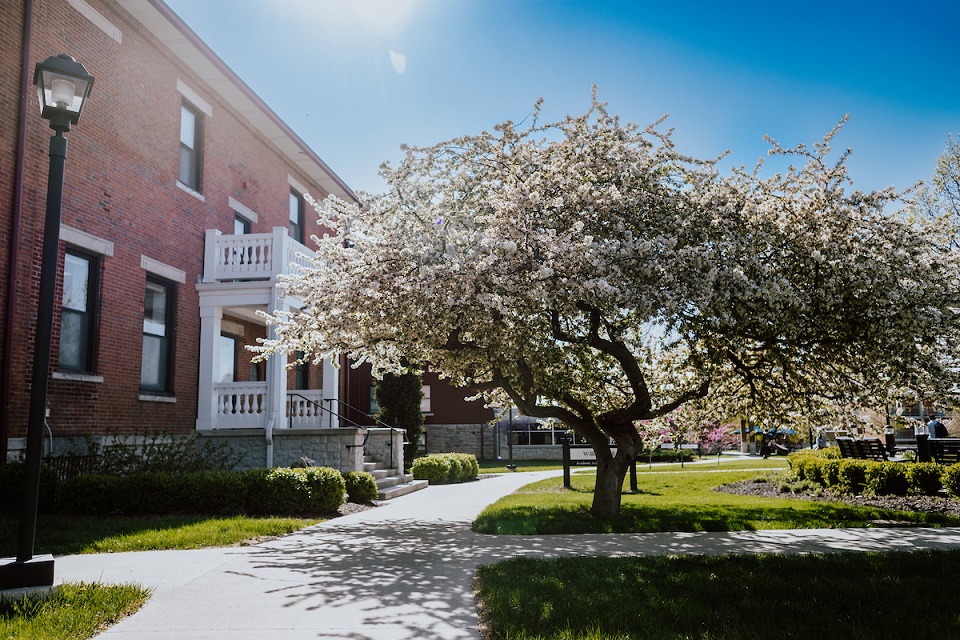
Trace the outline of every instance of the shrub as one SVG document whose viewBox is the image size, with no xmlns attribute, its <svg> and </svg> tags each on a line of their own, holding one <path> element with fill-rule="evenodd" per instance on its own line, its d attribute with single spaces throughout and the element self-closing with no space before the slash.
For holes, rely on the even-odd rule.
<svg viewBox="0 0 960 640">
<path fill-rule="evenodd" d="M 414 460 L 411 470 L 416 479 L 427 480 L 432 484 L 442 484 L 463 482 L 477 478 L 479 474 L 479 465 L 474 455 L 458 453 L 441 453 L 421 457 Z"/>
<path fill-rule="evenodd" d="M 204 471 L 183 475 L 179 481 L 181 506 L 185 512 L 201 514 L 222 515 L 232 515 L 244 513 L 246 485 L 243 474 L 227 471 Z"/>
<path fill-rule="evenodd" d="M 363 504 L 371 502 L 379 497 L 379 490 L 377 486 L 375 478 L 370 473 L 358 471 L 343 473 L 348 500 L 353 503 Z"/>
<path fill-rule="evenodd" d="M 911 492 L 925 495 L 934 495 L 938 493 L 943 486 L 942 475 L 943 469 L 940 465 L 933 463 L 912 463 L 907 466 L 907 476 L 909 487 Z"/>
<path fill-rule="evenodd" d="M 944 486 L 950 495 L 956 498 L 960 498 L 960 464 L 954 464 L 944 469 L 942 477 L 943 486 Z"/>
<path fill-rule="evenodd" d="M 865 477 L 865 489 L 876 495 L 890 495 L 903 496 L 908 493 L 909 481 L 906 466 L 900 463 L 890 462 L 878 462 L 867 467 Z"/>
<path fill-rule="evenodd" d="M 5 464 L 0 464 L 0 513 L 21 513 L 25 482 L 25 464 L 18 462 L 10 462 Z M 38 504 L 38 511 L 50 511 L 55 509 L 58 485 L 57 474 L 46 466 L 42 464 L 40 476 Z"/>
<path fill-rule="evenodd" d="M 334 512 L 344 503 L 346 491 L 344 479 L 336 469 L 325 467 L 258 469 L 245 473 L 245 483 L 247 487 L 247 509 L 249 513 L 261 515 L 311 515 Z"/>
<path fill-rule="evenodd" d="M 239 453 L 232 451 L 226 443 L 210 439 L 200 439 L 195 432 L 185 435 L 174 435 L 157 432 L 139 436 L 140 443 L 132 444 L 115 435 L 104 447 L 92 442 L 87 443 L 92 453 L 97 456 L 97 471 L 102 474 L 119 475 L 128 475 L 141 472 L 150 472 L 182 474 L 211 470 L 232 470 L 242 457 Z"/>
<path fill-rule="evenodd" d="M 855 459 L 841 459 L 839 462 L 839 481 L 838 486 L 840 490 L 846 493 L 859 494 L 863 492 L 865 486 L 866 480 L 867 469 L 876 463 L 871 461 Z"/>
<path fill-rule="evenodd" d="M 118 497 L 122 491 L 121 486 L 123 480 L 117 476 L 98 474 L 85 474 L 66 480 L 61 483 L 59 490 L 59 502 L 60 508 L 63 512 L 90 515 L 105 515 L 116 513 L 119 509 Z"/>
</svg>

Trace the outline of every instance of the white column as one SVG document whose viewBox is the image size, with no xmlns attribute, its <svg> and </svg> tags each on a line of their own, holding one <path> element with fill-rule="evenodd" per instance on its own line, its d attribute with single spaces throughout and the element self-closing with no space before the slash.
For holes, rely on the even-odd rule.
<svg viewBox="0 0 960 640">
<path fill-rule="evenodd" d="M 268 357 L 266 363 L 267 401 L 267 420 L 273 419 L 274 428 L 286 428 L 290 425 L 286 415 L 287 375 L 286 363 L 287 357 L 282 354 L 276 354 Z M 268 313 L 272 315 L 278 310 L 289 311 L 289 306 L 278 300 L 275 292 L 268 308 Z M 267 338 L 273 340 L 277 338 L 275 326 L 267 325 Z"/>
<path fill-rule="evenodd" d="M 335 367 L 332 358 L 323 359 L 322 368 L 323 383 L 322 388 L 322 404 L 324 408 L 337 413 L 341 413 L 339 403 L 339 368 Z M 322 422 L 331 427 L 339 427 L 338 421 L 332 413 L 327 413 Z"/>
<path fill-rule="evenodd" d="M 222 307 L 210 306 L 201 306 L 200 313 L 200 346 L 198 388 L 198 412 L 196 426 L 197 430 L 208 430 L 216 427 L 216 416 L 217 408 L 214 388 L 215 380 L 219 373 L 220 353 L 220 341 L 222 318 Z"/>
<path fill-rule="evenodd" d="M 274 279 L 278 275 L 290 272 L 287 255 L 287 245 L 290 240 L 288 230 L 283 227 L 272 227 L 271 253 L 271 275 Z"/>
<path fill-rule="evenodd" d="M 209 229 L 205 233 L 205 245 L 203 273 L 203 283 L 209 283 L 216 282 L 216 270 L 218 262 L 217 244 L 217 240 L 221 233 L 219 230 Z"/>
</svg>

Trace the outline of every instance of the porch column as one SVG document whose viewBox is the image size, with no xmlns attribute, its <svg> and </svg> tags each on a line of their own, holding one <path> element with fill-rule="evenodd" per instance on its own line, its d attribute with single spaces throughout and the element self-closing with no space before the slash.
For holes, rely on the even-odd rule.
<svg viewBox="0 0 960 640">
<path fill-rule="evenodd" d="M 286 367 L 287 357 L 281 354 L 276 354 L 268 357 L 265 364 L 267 389 L 266 417 L 268 421 L 272 420 L 274 428 L 287 428 L 289 424 L 286 414 L 287 376 L 287 371 Z M 268 307 L 268 313 L 272 315 L 279 311 L 289 311 L 289 306 L 274 294 Z M 277 338 L 275 325 L 267 325 L 267 339 L 272 340 Z"/>
<path fill-rule="evenodd" d="M 328 358 L 323 360 L 322 367 L 323 384 L 322 385 L 322 406 L 336 413 L 342 413 L 338 402 L 339 398 L 339 379 L 340 369 L 334 366 L 333 358 Z M 326 423 L 328 427 L 340 427 L 339 421 L 335 418 L 333 413 L 328 412 L 322 422 Z"/>
<path fill-rule="evenodd" d="M 220 340 L 222 320 L 222 307 L 214 306 L 200 306 L 200 346 L 198 388 L 198 412 L 196 426 L 197 430 L 208 430 L 216 427 L 217 404 L 214 387 L 215 379 L 219 373 L 218 369 L 220 361 Z"/>
</svg>

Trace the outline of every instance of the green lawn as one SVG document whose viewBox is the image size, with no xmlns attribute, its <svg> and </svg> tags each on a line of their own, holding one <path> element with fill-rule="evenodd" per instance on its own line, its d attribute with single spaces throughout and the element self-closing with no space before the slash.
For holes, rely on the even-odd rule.
<svg viewBox="0 0 960 640">
<path fill-rule="evenodd" d="M 960 621 L 955 600 L 956 575 L 960 572 L 960 551 L 871 554 L 846 553 L 798 556 L 767 555 L 702 557 L 690 556 L 661 556 L 622 558 L 573 558 L 554 560 L 516 559 L 478 568 L 475 584 L 481 621 L 488 640 L 623 640 L 698 639 L 751 640 L 773 638 L 813 640 L 876 640 L 910 638 L 960 638 Z"/>
<path fill-rule="evenodd" d="M 99 584 L 68 583 L 59 586 L 47 598 L 27 597 L 0 603 L 0 638 L 23 640 L 84 640 L 92 637 L 104 629 L 138 610 L 149 597 L 150 591 L 137 585 L 104 586 Z"/>
<path fill-rule="evenodd" d="M 480 473 L 505 473 L 510 471 L 507 467 L 508 464 L 513 464 L 517 467 L 516 472 L 522 472 L 537 471 L 558 470 L 563 468 L 563 464 L 561 460 L 540 460 L 528 461 L 516 460 L 512 462 L 506 459 L 498 460 L 485 459 L 487 460 L 478 460 Z"/>
<path fill-rule="evenodd" d="M 323 521 L 315 519 L 276 518 L 174 516 L 150 517 L 95 517 L 40 514 L 37 525 L 35 549 L 37 553 L 50 553 L 56 555 L 165 549 L 192 549 L 196 548 L 230 546 L 286 534 Z M 18 518 L 4 515 L 0 520 L 0 556 L 14 555 L 18 532 Z"/>
<path fill-rule="evenodd" d="M 487 507 L 473 523 L 473 529 L 479 533 L 528 535 L 539 534 L 679 531 L 711 531 L 872 526 L 876 520 L 897 520 L 926 525 L 960 525 L 960 519 L 935 514 L 896 512 L 877 508 L 811 501 L 736 495 L 712 490 L 716 486 L 757 476 L 761 472 L 689 465 L 681 472 L 677 465 L 638 470 L 638 494 L 624 494 L 620 516 L 610 519 L 593 518 L 588 512 L 592 499 L 594 473 L 572 474 L 572 490 L 565 490 L 559 477 L 533 483 Z M 742 461 L 755 464 L 772 461 Z"/>
</svg>

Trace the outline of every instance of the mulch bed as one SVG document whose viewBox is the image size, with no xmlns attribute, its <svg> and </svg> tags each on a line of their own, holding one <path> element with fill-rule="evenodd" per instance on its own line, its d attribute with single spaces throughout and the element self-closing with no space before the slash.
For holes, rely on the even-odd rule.
<svg viewBox="0 0 960 640">
<path fill-rule="evenodd" d="M 820 494 L 809 491 L 780 491 L 781 483 L 761 480 L 746 480 L 718 487 L 716 490 L 735 494 L 846 503 L 859 506 L 869 506 L 887 509 L 914 512 L 938 513 L 949 516 L 960 517 L 960 501 L 944 496 L 870 496 L 841 494 L 824 490 Z"/>
</svg>

